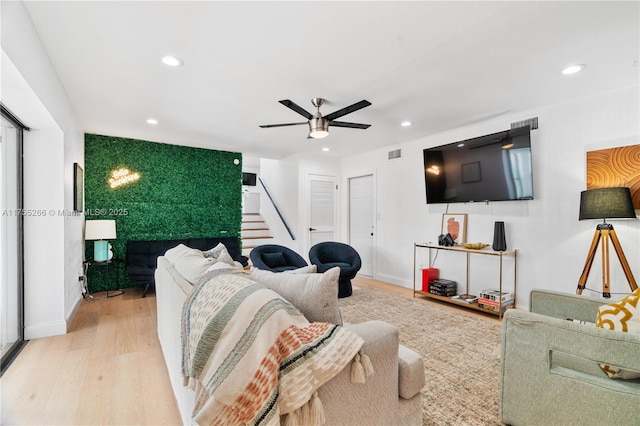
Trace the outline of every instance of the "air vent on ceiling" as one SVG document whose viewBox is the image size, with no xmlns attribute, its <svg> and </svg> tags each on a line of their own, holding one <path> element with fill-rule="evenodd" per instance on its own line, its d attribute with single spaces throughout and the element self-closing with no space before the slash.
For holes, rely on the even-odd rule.
<svg viewBox="0 0 640 426">
<path fill-rule="evenodd" d="M 511 129 L 513 129 L 528 126 L 530 127 L 530 130 L 534 130 L 538 128 L 538 116 L 533 118 L 511 123 Z"/>
<path fill-rule="evenodd" d="M 401 149 L 397 149 L 388 152 L 388 160 L 392 160 L 394 159 L 401 158 Z"/>
</svg>

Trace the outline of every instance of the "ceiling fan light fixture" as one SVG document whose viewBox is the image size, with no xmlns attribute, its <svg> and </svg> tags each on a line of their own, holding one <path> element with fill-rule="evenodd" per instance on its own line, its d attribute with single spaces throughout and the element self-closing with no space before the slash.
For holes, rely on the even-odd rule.
<svg viewBox="0 0 640 426">
<path fill-rule="evenodd" d="M 316 139 L 320 139 L 328 136 L 329 132 L 328 131 L 328 120 L 322 117 L 315 117 L 309 120 L 309 137 Z"/>
</svg>

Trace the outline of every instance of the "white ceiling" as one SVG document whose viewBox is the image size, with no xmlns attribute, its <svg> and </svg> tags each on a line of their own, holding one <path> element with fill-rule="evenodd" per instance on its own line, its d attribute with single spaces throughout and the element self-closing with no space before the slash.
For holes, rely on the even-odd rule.
<svg viewBox="0 0 640 426">
<path fill-rule="evenodd" d="M 254 156 L 282 158 L 295 153 L 316 152 L 320 155 L 343 156 L 395 144 L 480 121 L 639 82 L 640 2 L 585 1 L 546 2 L 494 1 L 333 2 L 157 1 L 127 2 L 69 1 L 26 1 L 25 6 L 30 15 L 85 132 L 239 152 Z M 312 97 L 322 97 L 328 100 L 321 110 L 324 115 L 366 98 L 373 105 L 343 117 L 339 120 L 372 124 L 367 130 L 330 127 L 330 136 L 321 140 L 307 139 L 307 126 L 261 129 L 258 125 L 306 121 L 276 101 L 288 98 L 313 113 Z M 560 75 L 561 68 L 573 63 L 587 64 L 585 71 L 569 77 Z M 160 63 L 164 55 L 173 55 L 185 62 L 182 68 L 170 68 Z M 152 116 L 160 123 L 151 127 L 144 121 Z M 405 129 L 399 124 L 408 119 L 415 125 Z M 332 150 L 328 153 L 319 152 L 325 146 Z"/>
</svg>

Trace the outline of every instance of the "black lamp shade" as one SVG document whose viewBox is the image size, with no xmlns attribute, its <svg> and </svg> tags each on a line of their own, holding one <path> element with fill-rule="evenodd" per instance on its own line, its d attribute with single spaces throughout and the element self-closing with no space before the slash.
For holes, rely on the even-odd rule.
<svg viewBox="0 0 640 426">
<path fill-rule="evenodd" d="M 636 216 L 630 191 L 628 187 L 613 187 L 611 188 L 601 188 L 582 191 L 580 205 L 579 220 L 592 219 L 631 218 L 636 218 Z"/>
</svg>

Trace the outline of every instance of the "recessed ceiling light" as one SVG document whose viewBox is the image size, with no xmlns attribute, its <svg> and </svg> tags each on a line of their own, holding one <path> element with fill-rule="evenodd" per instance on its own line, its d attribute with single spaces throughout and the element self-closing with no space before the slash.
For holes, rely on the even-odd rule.
<svg viewBox="0 0 640 426">
<path fill-rule="evenodd" d="M 146 120 L 146 123 L 150 125 L 156 125 L 158 124 L 158 120 L 151 118 L 150 118 Z"/>
<path fill-rule="evenodd" d="M 401 124 L 401 126 L 406 127 L 408 127 L 412 125 L 413 123 L 410 121 L 403 121 Z"/>
<path fill-rule="evenodd" d="M 456 146 L 459 147 L 463 147 L 466 145 L 464 143 L 460 143 Z"/>
<path fill-rule="evenodd" d="M 577 73 L 584 69 L 587 66 L 583 64 L 574 64 L 576 65 L 571 65 L 563 69 L 562 72 L 563 75 L 569 75 Z"/>
<path fill-rule="evenodd" d="M 166 56 L 162 58 L 162 61 L 165 65 L 173 67 L 178 67 L 183 65 L 183 61 L 175 57 L 170 56 Z"/>
<path fill-rule="evenodd" d="M 330 151 L 330 148 L 326 147 L 323 147 L 322 150 L 323 152 L 327 152 Z"/>
</svg>

